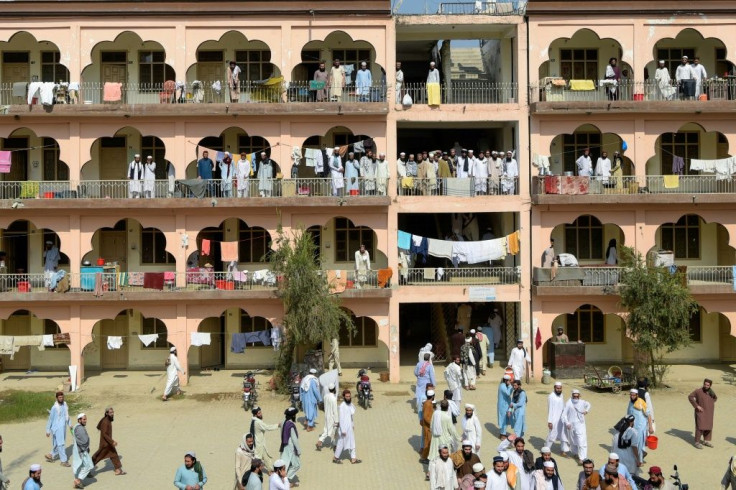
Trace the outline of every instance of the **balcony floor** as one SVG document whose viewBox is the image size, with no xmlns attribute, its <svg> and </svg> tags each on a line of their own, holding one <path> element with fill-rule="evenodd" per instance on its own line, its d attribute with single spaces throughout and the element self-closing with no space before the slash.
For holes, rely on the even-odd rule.
<svg viewBox="0 0 736 490">
<path fill-rule="evenodd" d="M 687 113 L 736 113 L 736 100 L 683 101 L 616 101 L 600 100 L 598 101 L 553 101 L 535 102 L 530 105 L 530 113 L 535 115 L 609 113 L 613 112 L 620 113 L 680 114 Z"/>
</svg>

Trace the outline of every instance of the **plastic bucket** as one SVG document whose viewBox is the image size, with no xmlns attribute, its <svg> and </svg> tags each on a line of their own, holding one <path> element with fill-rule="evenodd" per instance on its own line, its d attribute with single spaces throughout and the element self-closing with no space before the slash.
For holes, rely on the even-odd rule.
<svg viewBox="0 0 736 490">
<path fill-rule="evenodd" d="M 649 449 L 654 450 L 656 450 L 658 446 L 658 437 L 653 435 L 651 435 L 646 438 L 646 445 Z"/>
<path fill-rule="evenodd" d="M 226 281 L 224 280 L 217 280 L 216 279 L 215 284 L 216 289 L 222 290 L 226 289 Z"/>
<path fill-rule="evenodd" d="M 510 381 L 513 382 L 514 378 L 514 374 L 512 369 L 511 368 L 507 368 L 504 374 L 510 376 Z"/>
<path fill-rule="evenodd" d="M 644 95 L 643 93 L 641 94 L 634 94 L 633 96 L 633 100 L 636 101 L 643 101 L 644 99 Z"/>
<path fill-rule="evenodd" d="M 105 259 L 103 258 L 98 258 L 96 262 L 97 265 L 100 266 L 104 266 L 105 264 Z"/>
<path fill-rule="evenodd" d="M 54 197 L 54 192 L 45 192 L 44 194 L 44 198 L 47 199 L 53 199 Z"/>
</svg>

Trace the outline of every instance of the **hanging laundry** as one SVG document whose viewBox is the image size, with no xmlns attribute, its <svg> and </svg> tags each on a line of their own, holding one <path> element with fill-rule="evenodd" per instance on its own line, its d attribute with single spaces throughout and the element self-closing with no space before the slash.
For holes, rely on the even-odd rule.
<svg viewBox="0 0 736 490">
<path fill-rule="evenodd" d="M 690 159 L 690 170 L 693 171 L 715 172 L 715 160 Z"/>
<path fill-rule="evenodd" d="M 27 100 L 28 105 L 32 105 L 34 99 L 37 93 L 43 85 L 43 82 L 31 82 L 28 87 Z"/>
<path fill-rule="evenodd" d="M 428 241 L 428 255 L 435 257 L 451 259 L 452 255 L 453 241 L 445 240 L 441 240 L 429 238 Z"/>
<path fill-rule="evenodd" d="M 244 353 L 246 346 L 246 337 L 244 333 L 234 333 L 232 334 L 230 351 L 234 353 Z"/>
<path fill-rule="evenodd" d="M 672 189 L 679 188 L 679 179 L 680 175 L 664 175 L 663 178 L 664 184 L 664 188 L 668 189 Z"/>
<path fill-rule="evenodd" d="M 443 278 L 445 273 L 444 268 L 440 267 L 436 269 L 436 279 L 437 281 L 441 281 Z"/>
<path fill-rule="evenodd" d="M 513 233 L 507 236 L 507 242 L 508 251 L 511 255 L 515 255 L 519 254 L 520 250 L 519 236 L 519 232 L 518 230 Z"/>
<path fill-rule="evenodd" d="M 416 235 L 412 235 L 412 243 L 410 249 L 410 253 L 417 255 L 421 255 L 425 257 L 427 256 L 428 243 L 427 239 Z"/>
<path fill-rule="evenodd" d="M 361 141 L 353 144 L 353 151 L 356 153 L 365 153 L 364 143 L 365 142 Z"/>
<path fill-rule="evenodd" d="M 206 239 L 202 239 L 201 246 L 201 251 L 202 255 L 210 255 L 211 249 L 211 244 L 210 240 Z"/>
<path fill-rule="evenodd" d="M 672 174 L 679 175 L 683 175 L 685 166 L 684 158 L 679 156 L 673 156 L 672 167 Z"/>
<path fill-rule="evenodd" d="M 236 261 L 236 263 L 239 259 L 239 252 L 238 248 L 239 242 L 235 241 L 231 241 L 227 242 L 220 242 L 221 254 L 221 260 L 225 262 Z"/>
<path fill-rule="evenodd" d="M 305 150 L 305 163 L 307 167 L 315 167 L 317 163 L 317 159 L 321 156 L 321 152 L 319 149 L 307 148 Z"/>
<path fill-rule="evenodd" d="M 542 155 L 534 154 L 532 160 L 532 164 L 539 169 L 539 175 L 545 175 L 549 173 L 550 163 L 550 156 L 546 155 Z"/>
<path fill-rule="evenodd" d="M 103 89 L 103 102 L 116 102 L 121 101 L 122 97 L 122 83 L 116 82 L 105 82 Z"/>
<path fill-rule="evenodd" d="M 143 287 L 149 289 L 163 290 L 164 284 L 164 272 L 144 272 Z"/>
<path fill-rule="evenodd" d="M 121 349 L 123 344 L 123 337 L 121 336 L 108 336 L 107 339 L 107 346 L 108 350 L 114 350 Z"/>
<path fill-rule="evenodd" d="M 409 250 L 411 247 L 411 234 L 398 230 L 398 248 L 400 249 Z"/>
<path fill-rule="evenodd" d="M 0 355 L 14 355 L 14 336 L 0 336 Z"/>
<path fill-rule="evenodd" d="M 10 173 L 11 169 L 12 157 L 12 151 L 0 151 L 0 173 Z"/>
<path fill-rule="evenodd" d="M 54 93 L 56 88 L 56 84 L 52 82 L 44 82 L 40 89 L 40 100 L 43 106 L 49 106 L 53 105 L 54 101 Z"/>
<path fill-rule="evenodd" d="M 729 179 L 734 172 L 734 158 L 730 157 L 725 159 L 719 159 L 715 161 L 716 180 L 725 180 Z"/>
<path fill-rule="evenodd" d="M 14 351 L 17 352 L 19 351 L 20 347 L 27 346 L 36 346 L 41 351 L 45 350 L 45 346 L 43 344 L 43 335 L 25 335 L 23 336 L 14 336 Z"/>
<path fill-rule="evenodd" d="M 384 269 L 379 269 L 377 273 L 377 282 L 379 288 L 384 288 L 389 286 L 391 279 L 393 275 L 393 270 L 390 268 L 386 268 Z"/>
<path fill-rule="evenodd" d="M 496 260 L 503 258 L 506 254 L 506 238 L 469 242 L 454 242 L 453 251 L 453 257 L 457 256 L 459 262 L 466 262 L 469 264 L 474 264 Z"/>
<path fill-rule="evenodd" d="M 139 334 L 138 337 L 145 347 L 147 347 L 158 340 L 159 335 L 157 334 L 142 334 L 144 335 Z"/>
<path fill-rule="evenodd" d="M 26 97 L 28 86 L 28 82 L 14 82 L 12 86 L 12 97 Z"/>
<path fill-rule="evenodd" d="M 260 342 L 265 346 L 269 346 L 271 341 L 270 334 L 271 336 L 271 330 L 262 330 L 260 331 L 252 332 L 248 332 L 244 333 L 247 343 L 256 343 Z"/>
<path fill-rule="evenodd" d="M 344 158 L 347 155 L 348 151 L 348 145 L 344 145 L 339 147 L 338 152 L 339 155 Z"/>
<path fill-rule="evenodd" d="M 435 268 L 423 268 L 423 279 L 429 281 L 433 281 L 435 278 Z"/>
<path fill-rule="evenodd" d="M 211 345 L 211 334 L 208 332 L 191 332 L 191 345 L 194 346 Z"/>
<path fill-rule="evenodd" d="M 54 338 L 53 334 L 42 335 L 43 338 L 42 343 L 44 347 L 53 347 L 55 346 L 53 336 Z"/>
</svg>

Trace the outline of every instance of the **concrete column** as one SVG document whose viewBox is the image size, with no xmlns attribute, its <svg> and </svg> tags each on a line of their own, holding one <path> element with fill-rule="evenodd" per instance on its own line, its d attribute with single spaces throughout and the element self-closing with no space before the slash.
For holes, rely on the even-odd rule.
<svg viewBox="0 0 736 490">
<path fill-rule="evenodd" d="M 400 382 L 400 350 L 399 319 L 399 301 L 395 296 L 390 299 L 389 306 L 388 331 L 389 367 L 389 378 L 391 383 L 396 383 Z M 379 327 L 379 338 L 385 341 L 382 334 L 384 333 L 386 327 Z"/>
<path fill-rule="evenodd" d="M 180 80 L 182 81 L 186 80 L 186 73 L 187 69 L 186 62 L 186 27 L 182 24 L 180 24 L 175 26 L 175 51 L 173 57 L 173 62 L 172 66 L 175 70 L 176 80 Z M 167 53 L 167 61 L 171 55 Z"/>
<path fill-rule="evenodd" d="M 534 345 L 537 326 L 532 320 L 531 305 L 531 271 L 532 259 L 531 255 L 532 245 L 531 208 L 529 204 L 524 204 L 520 210 L 519 228 L 520 236 L 520 253 L 519 262 L 521 266 L 520 289 L 520 318 L 521 336 L 531 351 L 535 352 L 532 358 L 532 367 L 535 378 L 541 378 L 541 368 L 542 364 L 541 355 L 541 350 L 539 350 L 539 360 L 535 363 L 536 353 L 537 350 Z M 542 239 L 538 237 L 535 239 Z"/>
<path fill-rule="evenodd" d="M 184 374 L 179 374 L 180 385 L 185 387 L 188 383 L 189 376 L 188 353 L 190 338 L 186 313 L 186 304 L 179 302 L 177 305 L 177 322 L 173 325 L 167 325 L 167 331 L 172 330 L 168 337 L 168 341 L 177 348 L 177 355 Z"/>
<path fill-rule="evenodd" d="M 180 288 L 186 286 L 186 274 L 187 259 L 191 251 L 195 250 L 197 246 L 196 241 L 196 233 L 186 231 L 186 217 L 182 214 L 177 214 L 176 219 L 176 234 L 177 232 L 176 245 L 172 244 L 172 249 L 176 247 L 177 251 L 175 255 L 176 265 L 176 286 Z M 184 248 L 181 244 L 181 238 L 183 234 L 188 234 L 188 246 Z"/>
<path fill-rule="evenodd" d="M 654 148 L 646 148 L 646 124 L 643 118 L 636 118 L 635 120 L 633 150 L 633 159 L 631 153 L 631 148 L 632 142 L 627 142 L 629 145 L 629 158 L 631 158 L 634 165 L 634 174 L 644 182 L 645 182 L 644 178 L 646 175 L 646 165 L 648 160 L 653 154 Z"/>
</svg>

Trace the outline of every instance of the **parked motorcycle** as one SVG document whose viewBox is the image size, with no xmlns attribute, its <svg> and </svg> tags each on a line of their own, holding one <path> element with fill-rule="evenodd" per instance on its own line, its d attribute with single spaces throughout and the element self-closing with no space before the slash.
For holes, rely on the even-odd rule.
<svg viewBox="0 0 736 490">
<path fill-rule="evenodd" d="M 254 377 L 252 372 L 247 372 L 243 379 L 243 388 L 242 395 L 244 410 L 249 411 L 257 405 L 257 400 L 258 396 L 257 389 L 257 383 Z"/>
<path fill-rule="evenodd" d="M 670 476 L 672 480 L 672 486 L 680 490 L 689 490 L 689 485 L 685 483 L 682 483 L 678 472 L 677 465 L 674 465 L 674 470 L 675 474 Z M 650 484 L 648 480 L 642 478 L 637 476 L 632 476 L 637 486 L 636 490 L 656 490 L 656 488 Z"/>
<path fill-rule="evenodd" d="M 678 470 L 677 465 L 674 465 L 674 470 L 675 474 L 670 476 L 673 480 L 673 485 L 681 490 L 688 490 L 690 485 L 682 483 L 679 474 Z"/>
<path fill-rule="evenodd" d="M 358 397 L 358 402 L 365 409 L 369 409 L 372 405 L 373 395 L 370 381 L 370 377 L 366 373 L 366 369 L 361 369 L 358 373 L 359 382 L 356 385 L 356 389 Z"/>
<path fill-rule="evenodd" d="M 291 373 L 290 396 L 290 401 L 291 407 L 295 408 L 299 411 L 303 410 L 302 409 L 302 403 L 300 393 L 300 389 L 302 378 L 301 373 L 297 371 Z"/>
</svg>

